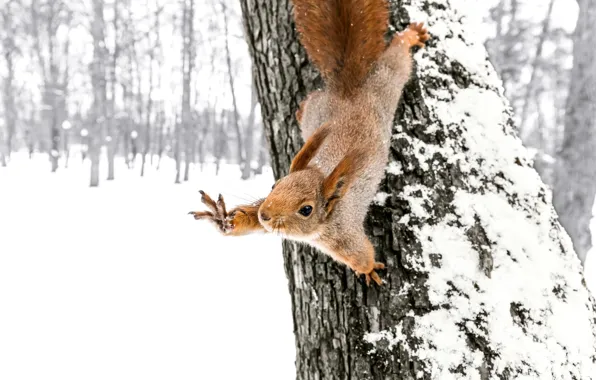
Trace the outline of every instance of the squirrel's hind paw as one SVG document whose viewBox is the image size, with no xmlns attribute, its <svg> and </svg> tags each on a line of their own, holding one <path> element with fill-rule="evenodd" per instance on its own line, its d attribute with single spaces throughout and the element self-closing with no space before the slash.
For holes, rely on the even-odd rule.
<svg viewBox="0 0 596 380">
<path fill-rule="evenodd" d="M 373 269 L 369 273 L 365 273 L 365 281 L 368 287 L 369 285 L 370 287 L 371 278 L 377 285 L 382 286 L 383 283 L 382 280 L 375 270 L 381 270 L 385 269 L 385 264 L 379 262 L 375 262 L 374 265 Z"/>
</svg>

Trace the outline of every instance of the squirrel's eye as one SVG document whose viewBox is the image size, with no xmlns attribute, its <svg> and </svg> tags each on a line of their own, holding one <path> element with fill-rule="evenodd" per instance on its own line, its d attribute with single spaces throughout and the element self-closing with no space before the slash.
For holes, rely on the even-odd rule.
<svg viewBox="0 0 596 380">
<path fill-rule="evenodd" d="M 307 217 L 311 214 L 313 209 L 312 206 L 307 205 L 307 206 L 302 207 L 299 211 L 300 214 L 306 217 Z"/>
</svg>

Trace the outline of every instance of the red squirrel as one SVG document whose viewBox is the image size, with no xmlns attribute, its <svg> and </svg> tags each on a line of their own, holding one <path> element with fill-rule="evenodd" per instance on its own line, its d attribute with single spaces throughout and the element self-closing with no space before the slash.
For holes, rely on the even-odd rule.
<svg viewBox="0 0 596 380">
<path fill-rule="evenodd" d="M 215 201 L 201 190 L 202 201 L 211 211 L 190 212 L 196 220 L 209 219 L 225 235 L 243 235 L 255 232 L 277 232 L 285 238 L 308 243 L 354 270 L 358 276 L 364 275 L 367 286 L 373 279 L 379 286 L 383 283 L 376 271 L 386 266 L 376 261 L 374 248 L 364 230 L 364 220 L 384 173 L 387 162 L 394 114 L 404 86 L 409 79 L 412 68 L 411 47 L 422 47 L 430 37 L 422 24 L 412 24 L 387 44 L 384 37 L 388 27 L 388 12 L 386 0 L 293 0 L 295 20 L 300 39 L 309 57 L 321 74 L 325 83 L 325 89 L 310 93 L 301 104 L 296 114 L 305 143 L 293 160 L 288 175 L 278 180 L 267 197 L 252 204 L 239 206 L 227 212 L 222 195 Z"/>
</svg>

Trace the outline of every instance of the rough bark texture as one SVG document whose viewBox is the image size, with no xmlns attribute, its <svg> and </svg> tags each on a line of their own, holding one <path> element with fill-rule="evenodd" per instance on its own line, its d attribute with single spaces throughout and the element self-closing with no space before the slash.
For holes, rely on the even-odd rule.
<svg viewBox="0 0 596 380">
<path fill-rule="evenodd" d="M 391 1 L 392 23 L 400 31 L 411 21 L 426 21 L 433 37 L 427 48 L 416 54 L 417 73 L 405 90 L 397 114 L 386 177 L 365 226 L 375 245 L 378 260 L 386 263 L 389 270 L 382 272 L 385 286 L 367 288 L 354 274 L 322 254 L 297 243 L 284 242 L 284 260 L 292 300 L 296 346 L 296 370 L 298 379 L 532 379 L 592 379 L 595 373 L 595 305 L 582 279 L 581 268 L 566 234 L 561 230 L 547 190 L 538 177 L 512 126 L 510 109 L 504 97 L 502 86 L 482 47 L 461 22 L 463 5 L 452 1 L 398 1 Z M 292 158 L 302 144 L 294 114 L 305 94 L 321 84 L 297 40 L 289 0 L 279 0 L 274 7 L 266 0 L 241 0 L 246 34 L 256 73 L 256 83 L 275 177 L 286 175 Z M 571 327 L 566 331 L 558 331 L 560 325 Z"/>
<path fill-rule="evenodd" d="M 574 38 L 574 64 L 566 110 L 564 140 L 559 156 L 556 181 L 554 202 L 561 218 L 561 222 L 572 238 L 575 249 L 582 262 L 585 261 L 586 255 L 592 246 L 592 238 L 589 226 L 593 215 L 592 213 L 596 192 L 596 128 L 596 49 L 596 0 L 579 0 L 580 13 Z"/>
</svg>

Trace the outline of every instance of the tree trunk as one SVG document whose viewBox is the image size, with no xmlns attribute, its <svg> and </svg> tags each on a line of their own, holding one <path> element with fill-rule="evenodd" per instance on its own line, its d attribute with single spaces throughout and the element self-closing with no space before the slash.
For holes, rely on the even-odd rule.
<svg viewBox="0 0 596 380">
<path fill-rule="evenodd" d="M 233 111 L 233 119 L 232 124 L 236 133 L 237 145 L 237 155 L 238 165 L 242 168 L 244 165 L 248 165 L 250 171 L 250 164 L 246 159 L 244 152 L 245 148 L 243 142 L 243 138 L 240 123 L 240 118 L 238 109 L 235 85 L 235 79 L 234 81 L 235 74 L 232 67 L 231 54 L 229 44 L 228 12 L 227 6 L 224 0 L 220 1 L 222 9 L 222 13 L 224 21 L 224 31 L 225 41 L 224 45 L 226 54 L 225 57 L 228 83 L 230 87 L 230 94 L 232 99 Z M 242 170 L 242 178 L 244 178 L 244 171 Z"/>
<path fill-rule="evenodd" d="M 7 160 L 5 150 L 6 152 L 6 145 L 4 142 L 4 132 L 1 127 L 0 130 L 0 167 L 6 167 L 7 165 Z"/>
<path fill-rule="evenodd" d="M 298 379 L 475 379 L 556 378 L 595 379 L 596 308 L 583 280 L 580 264 L 550 202 L 549 190 L 543 185 L 517 135 L 498 75 L 487 60 L 486 51 L 449 0 L 439 1 L 391 1 L 394 27 L 402 31 L 409 21 L 426 21 L 433 38 L 427 47 L 416 54 L 415 76 L 405 89 L 396 117 L 387 173 L 365 225 L 377 251 L 377 260 L 387 264 L 383 287 L 367 287 L 352 272 L 322 254 L 297 243 L 284 242 L 284 260 L 291 294 L 296 342 L 296 369 Z M 317 77 L 297 41 L 289 0 L 280 0 L 274 8 L 265 0 L 241 0 L 246 33 L 256 71 L 256 81 L 275 178 L 286 175 L 292 158 L 302 143 L 294 115 L 300 100 L 312 89 Z"/>
<path fill-rule="evenodd" d="M 257 167 L 255 170 L 255 174 L 260 176 L 263 172 L 263 167 L 268 163 L 267 158 L 268 158 L 268 154 L 266 146 L 266 138 L 265 133 L 266 132 L 262 131 L 260 141 L 261 139 L 261 145 L 259 148 L 259 153 L 257 161 Z"/>
<path fill-rule="evenodd" d="M 175 184 L 179 184 L 181 183 L 180 179 L 181 175 L 181 131 L 182 127 L 180 123 L 177 122 L 175 126 L 174 137 L 174 153 L 176 173 L 175 176 Z"/>
<path fill-rule="evenodd" d="M 194 139 L 194 129 L 192 125 L 192 119 L 190 103 L 190 95 L 193 69 L 195 56 L 194 51 L 194 0 L 185 0 L 183 12 L 183 29 L 182 34 L 184 43 L 183 46 L 183 58 L 182 76 L 183 84 L 182 111 L 181 115 L 185 140 L 185 156 L 184 181 L 189 181 L 190 166 L 193 155 Z"/>
<path fill-rule="evenodd" d="M 523 100 L 523 105 L 521 113 L 520 127 L 521 131 L 520 134 L 523 141 L 526 141 L 533 128 L 526 126 L 526 122 L 529 116 L 530 106 L 533 103 L 539 103 L 534 101 L 536 96 L 535 91 L 536 82 L 538 78 L 539 67 L 542 62 L 542 54 L 545 42 L 549 33 L 551 19 L 555 0 L 549 0 L 548 10 L 542 24 L 542 30 L 539 36 L 533 61 L 531 67 L 531 75 L 529 83 L 527 85 Z M 539 150 L 543 151 L 543 146 L 539 146 Z"/>
<path fill-rule="evenodd" d="M 16 31 L 13 22 L 13 14 L 14 10 L 10 2 L 0 12 L 4 37 L 1 42 L 2 52 L 6 69 L 6 74 L 3 80 L 3 102 L 5 127 L 6 131 L 4 139 L 0 139 L 0 141 L 4 146 L 0 147 L 0 151 L 2 155 L 2 165 L 6 167 L 6 161 L 9 159 L 13 149 L 12 144 L 15 135 L 17 116 L 17 111 L 15 103 L 14 78 L 15 80 L 15 54 L 16 48 L 15 35 Z"/>
<path fill-rule="evenodd" d="M 115 158 L 119 140 L 116 128 L 116 120 L 115 116 L 116 108 L 116 89 L 117 79 L 116 72 L 120 51 L 119 33 L 120 13 L 119 1 L 115 0 L 112 5 L 114 14 L 112 19 L 113 37 L 113 50 L 110 56 L 110 63 L 108 67 L 108 86 L 110 95 L 106 105 L 108 109 L 106 117 L 107 133 L 106 149 L 108 166 L 107 167 L 107 175 L 106 180 L 110 181 L 115 179 Z"/>
<path fill-rule="evenodd" d="M 106 105 L 107 101 L 106 90 L 106 63 L 105 38 L 104 5 L 103 0 L 93 0 L 93 20 L 92 25 L 93 47 L 93 61 L 91 66 L 92 72 L 91 72 L 93 92 L 93 126 L 89 136 L 89 154 L 91 162 L 90 179 L 90 187 L 97 187 L 99 184 L 99 166 L 101 147 L 104 141 L 104 127 L 106 116 Z"/>
<path fill-rule="evenodd" d="M 561 223 L 570 235 L 579 258 L 583 263 L 592 245 L 592 236 L 590 230 L 590 223 L 592 219 L 596 190 L 596 137 L 594 133 L 596 129 L 596 52 L 594 48 L 596 44 L 596 0 L 579 0 L 580 12 L 574 37 L 574 63 L 566 109 L 564 137 L 558 160 L 554 202 L 560 216 Z"/>
<path fill-rule="evenodd" d="M 248 179 L 252 174 L 252 163 L 254 147 L 254 137 L 256 113 L 256 108 L 258 104 L 258 100 L 256 91 L 256 87 L 254 83 L 254 73 L 253 77 L 251 89 L 251 101 L 250 110 L 245 130 L 244 138 L 245 156 L 244 165 L 242 168 L 242 174 L 241 179 Z"/>
<path fill-rule="evenodd" d="M 153 104 L 153 69 L 154 53 L 152 50 L 149 55 L 149 92 L 147 98 L 146 118 L 145 123 L 144 147 L 142 157 L 141 171 L 140 176 L 144 178 L 147 156 L 150 152 L 151 142 L 151 119 Z"/>
</svg>

